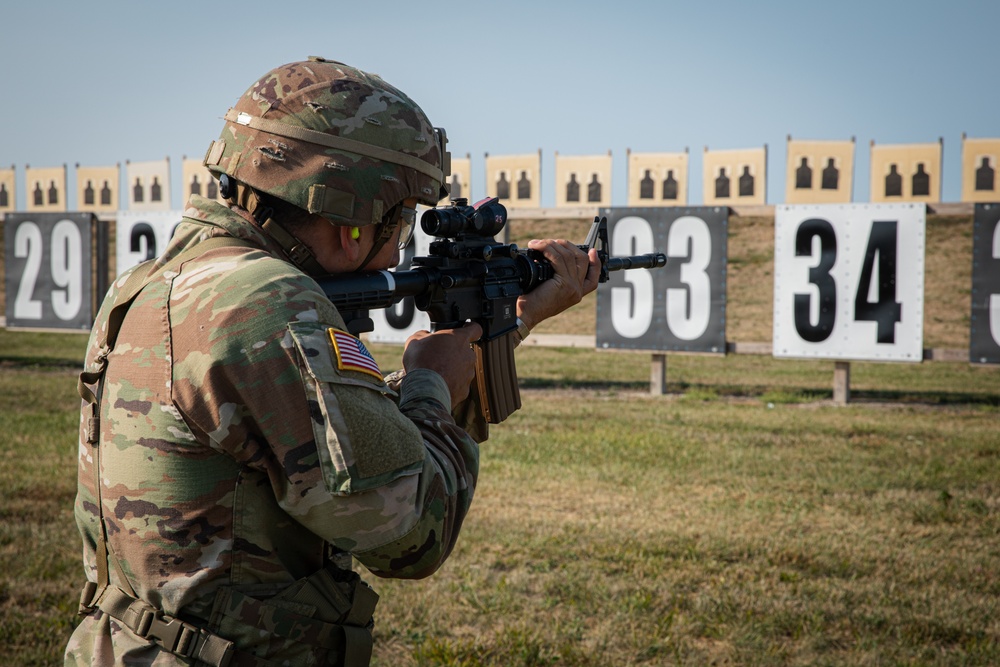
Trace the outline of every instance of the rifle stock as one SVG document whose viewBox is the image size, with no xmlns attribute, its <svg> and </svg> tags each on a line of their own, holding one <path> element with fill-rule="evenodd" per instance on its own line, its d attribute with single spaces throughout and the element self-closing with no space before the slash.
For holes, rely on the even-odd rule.
<svg viewBox="0 0 1000 667">
<path fill-rule="evenodd" d="M 317 282 L 337 308 L 354 335 L 374 329 L 369 310 L 389 307 L 406 297 L 413 297 L 416 307 L 427 312 L 434 330 L 460 327 L 469 320 L 480 323 L 484 336 L 474 344 L 477 357 L 475 388 L 482 415 L 488 423 L 500 423 L 521 406 L 514 356 L 517 298 L 554 276 L 554 267 L 538 252 L 496 242 L 494 238 L 506 224 L 506 208 L 495 198 L 483 200 L 470 207 L 463 198 L 453 201 L 451 206 L 427 210 L 422 216 L 421 225 L 425 232 L 438 238 L 431 243 L 429 255 L 412 259 L 410 269 L 392 272 L 383 271 L 321 277 Z M 597 248 L 601 266 L 599 282 L 607 282 L 610 271 L 663 267 L 666 263 L 666 254 L 660 253 L 623 257 L 610 257 L 606 218 L 595 218 L 583 249 Z"/>
</svg>

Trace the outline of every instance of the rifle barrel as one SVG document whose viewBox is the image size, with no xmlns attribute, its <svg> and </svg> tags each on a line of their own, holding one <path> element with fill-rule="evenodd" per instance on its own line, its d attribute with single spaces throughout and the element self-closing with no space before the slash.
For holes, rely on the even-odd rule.
<svg viewBox="0 0 1000 667">
<path fill-rule="evenodd" d="M 666 266 L 667 258 L 664 253 L 651 253 L 642 255 L 621 257 L 610 257 L 607 262 L 607 267 L 609 271 L 613 271 L 646 268 L 647 269 Z"/>
</svg>

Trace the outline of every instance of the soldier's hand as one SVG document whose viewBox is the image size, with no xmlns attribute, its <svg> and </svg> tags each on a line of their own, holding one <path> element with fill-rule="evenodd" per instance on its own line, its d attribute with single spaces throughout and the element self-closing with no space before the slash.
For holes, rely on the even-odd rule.
<svg viewBox="0 0 1000 667">
<path fill-rule="evenodd" d="M 600 262 L 595 248 L 586 253 L 568 240 L 547 240 L 533 240 L 528 243 L 528 248 L 540 251 L 551 264 L 555 273 L 554 277 L 542 283 L 529 293 L 518 298 L 517 306 L 518 315 L 529 329 L 546 319 L 555 315 L 580 302 L 583 297 L 597 288 L 600 272 Z"/>
<path fill-rule="evenodd" d="M 433 333 L 426 331 L 417 331 L 406 340 L 402 362 L 404 370 L 409 371 L 419 368 L 424 368 L 435 371 L 443 377 L 449 388 L 453 408 L 467 397 L 474 377 L 476 356 L 471 344 L 482 336 L 482 328 L 477 323 L 469 323 L 460 328 L 444 330 Z"/>
</svg>

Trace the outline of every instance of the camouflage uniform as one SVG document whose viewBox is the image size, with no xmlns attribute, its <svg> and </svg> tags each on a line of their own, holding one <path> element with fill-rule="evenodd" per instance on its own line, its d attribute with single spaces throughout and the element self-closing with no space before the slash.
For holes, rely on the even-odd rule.
<svg viewBox="0 0 1000 667">
<path fill-rule="evenodd" d="M 472 498 L 478 472 L 478 444 L 452 419 L 448 389 L 440 375 L 420 369 L 404 375 L 396 393 L 364 364 L 347 358 L 343 334 L 336 347 L 330 330 L 345 330 L 344 322 L 314 280 L 285 260 L 271 239 L 228 207 L 194 196 L 160 264 L 209 237 L 232 236 L 250 244 L 212 249 L 147 285 L 130 308 L 108 363 L 101 405 L 101 491 L 109 544 L 139 598 L 173 616 L 178 616 L 233 640 L 241 651 L 281 664 L 326 664 L 323 652 L 295 642 L 294 637 L 325 630 L 306 624 L 288 629 L 289 619 L 323 618 L 299 592 L 307 576 L 323 570 L 325 546 L 349 553 L 378 577 L 418 578 L 434 572 L 451 552 Z M 190 664 L 135 635 L 97 609 L 84 618 L 67 647 L 66 665 Z M 76 520 L 83 538 L 85 567 L 89 581 L 95 581 L 99 514 L 95 499 L 93 453 L 81 426 Z M 94 327 L 95 333 L 107 327 L 108 308 L 125 275 L 111 289 Z M 338 597 L 343 586 L 328 578 L 327 597 Z M 93 333 L 86 366 L 95 366 Z M 121 585 L 113 569 L 110 583 Z"/>
</svg>

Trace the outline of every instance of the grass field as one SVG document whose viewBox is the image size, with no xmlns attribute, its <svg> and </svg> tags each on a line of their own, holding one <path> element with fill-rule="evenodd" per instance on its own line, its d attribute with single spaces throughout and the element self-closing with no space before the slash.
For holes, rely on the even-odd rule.
<svg viewBox="0 0 1000 667">
<path fill-rule="evenodd" d="M 495 430 L 484 447 L 481 486 L 457 550 L 441 572 L 421 582 L 375 581 L 382 596 L 377 629 L 376 665 L 1000 665 L 1000 389 L 997 369 L 942 363 L 913 366 L 855 364 L 855 403 L 842 409 L 829 402 L 829 362 L 775 362 L 768 357 L 671 357 L 671 395 L 654 398 L 647 393 L 648 360 L 642 355 L 529 347 L 518 354 L 525 408 Z M 78 536 L 72 523 L 76 418 L 75 368 L 84 344 L 83 336 L 0 332 L 0 430 L 7 441 L 0 456 L 0 642 L 8 665 L 54 665 L 73 625 L 80 573 Z M 375 347 L 382 366 L 398 362 L 399 348 Z"/>
<path fill-rule="evenodd" d="M 481 483 L 456 551 L 440 573 L 420 582 L 373 581 L 380 595 L 374 664 L 382 666 L 829 665 L 1000 665 L 1000 369 L 941 362 L 914 365 L 852 363 L 852 404 L 837 408 L 831 401 L 832 362 L 775 360 L 765 356 L 669 356 L 667 397 L 650 397 L 648 354 L 525 347 L 517 355 L 525 408 L 494 430 L 483 450 Z M 0 331 L 0 644 L 5 665 L 55 665 L 73 626 L 81 574 L 79 538 L 72 521 L 78 401 L 74 386 L 85 336 Z M 967 348 L 969 241 L 966 221 L 929 220 L 925 347 Z M 770 341 L 769 221 L 746 219 L 730 226 L 729 340 Z M 548 332 L 592 333 L 594 313 L 589 301 L 544 326 Z M 374 347 L 382 368 L 398 367 L 399 347 Z M 533 235 L 564 235 L 533 229 Z"/>
</svg>

